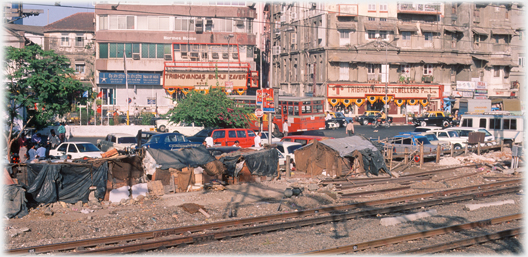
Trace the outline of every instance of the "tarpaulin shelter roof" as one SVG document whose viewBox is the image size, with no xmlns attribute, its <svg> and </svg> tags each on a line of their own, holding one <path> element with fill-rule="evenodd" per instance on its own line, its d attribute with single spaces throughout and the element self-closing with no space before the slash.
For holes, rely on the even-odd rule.
<svg viewBox="0 0 528 257">
<path fill-rule="evenodd" d="M 159 168 L 165 170 L 170 168 L 181 169 L 187 167 L 191 167 L 195 168 L 206 164 L 212 161 L 216 160 L 203 145 L 198 147 L 184 148 L 176 151 L 157 149 L 148 148 L 147 150 L 151 156 L 155 159 L 156 163 L 162 167 Z"/>
</svg>

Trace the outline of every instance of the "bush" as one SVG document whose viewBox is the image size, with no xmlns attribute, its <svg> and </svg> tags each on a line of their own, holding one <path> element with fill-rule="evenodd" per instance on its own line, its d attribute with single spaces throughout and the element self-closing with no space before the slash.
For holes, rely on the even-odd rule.
<svg viewBox="0 0 528 257">
<path fill-rule="evenodd" d="M 151 120 L 155 117 L 152 113 L 148 113 L 146 112 L 139 115 L 139 120 L 140 125 L 151 125 Z"/>
</svg>

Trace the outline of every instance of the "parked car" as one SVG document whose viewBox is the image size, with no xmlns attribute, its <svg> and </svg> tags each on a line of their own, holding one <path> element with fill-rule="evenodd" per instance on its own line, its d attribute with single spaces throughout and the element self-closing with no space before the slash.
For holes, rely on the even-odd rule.
<svg viewBox="0 0 528 257">
<path fill-rule="evenodd" d="M 88 142 L 64 142 L 59 144 L 57 148 L 50 150 L 49 155 L 56 157 L 60 157 L 64 155 L 71 155 L 72 159 L 82 158 L 86 157 L 93 158 L 101 158 L 101 154 L 105 153 L 92 143 Z"/>
<path fill-rule="evenodd" d="M 294 151 L 299 148 L 303 146 L 301 143 L 293 142 L 280 142 L 276 143 L 277 147 L 278 148 L 276 148 L 279 153 L 279 166 L 281 170 L 285 170 L 286 168 L 285 163 L 286 165 L 286 156 L 290 156 L 290 158 L 294 165 L 295 165 L 295 160 Z"/>
<path fill-rule="evenodd" d="M 434 134 L 438 139 L 438 140 L 446 142 L 448 144 L 450 143 L 454 145 L 454 149 L 457 150 L 464 148 L 467 144 L 467 138 L 463 138 L 459 136 L 457 132 L 452 130 L 431 130 L 425 133 L 428 134 Z"/>
<path fill-rule="evenodd" d="M 430 143 L 428 139 L 422 135 L 409 134 L 405 135 L 397 135 L 387 141 L 393 146 L 393 151 L 397 153 L 397 154 L 401 154 L 405 152 L 405 148 L 408 148 L 408 152 L 411 153 L 417 150 L 419 151 L 419 147 L 423 142 L 424 150 L 424 158 L 436 157 L 437 146 Z M 442 152 L 448 148 L 442 147 Z"/>
<path fill-rule="evenodd" d="M 357 117 L 356 118 L 356 122 L 357 120 L 360 124 L 361 125 L 367 125 L 377 120 L 378 117 L 381 117 L 381 115 L 380 111 L 365 111 L 364 114 Z M 391 124 L 392 122 L 392 117 L 391 117 L 387 115 L 387 119 L 388 119 Z"/>
<path fill-rule="evenodd" d="M 184 135 L 180 133 L 161 133 L 163 134 L 153 135 L 143 146 L 144 148 L 148 148 L 168 150 L 172 150 L 181 148 L 192 147 L 197 147 L 203 144 L 196 142 L 192 142 L 186 139 Z"/>
<path fill-rule="evenodd" d="M 230 128 L 228 129 L 217 129 L 213 130 L 212 135 L 214 144 L 222 146 L 232 146 L 235 141 L 239 141 L 239 145 L 244 148 L 254 146 L 254 139 L 256 135 L 253 130 L 248 129 L 236 128 Z"/>
<path fill-rule="evenodd" d="M 334 139 L 333 137 L 319 136 L 299 135 L 294 135 L 290 136 L 282 137 L 281 142 L 294 142 L 301 143 L 303 146 L 309 143 L 312 143 L 314 139 L 315 140 L 321 141 L 327 139 Z"/>
<path fill-rule="evenodd" d="M 160 132 L 148 131 L 142 131 L 141 136 L 141 143 L 142 145 L 146 143 L 153 135 L 157 135 L 161 133 Z"/>
<path fill-rule="evenodd" d="M 193 123 L 189 123 L 181 122 L 177 124 L 171 122 L 167 119 L 159 119 L 155 121 L 155 126 L 157 130 L 157 131 L 166 133 L 169 132 L 173 132 L 180 133 L 186 136 L 190 136 L 194 135 L 201 130 L 205 128 L 203 127 Z"/>
<path fill-rule="evenodd" d="M 490 141 L 494 141 L 486 144 L 488 144 L 492 145 L 496 144 L 494 135 L 491 134 L 488 130 L 481 128 L 470 128 L 458 127 L 454 127 L 452 128 L 448 128 L 445 130 L 452 131 L 456 131 L 460 138 L 462 138 L 466 140 L 466 142 L 469 138 L 469 133 L 474 132 L 483 132 L 485 135 L 484 142 Z"/>
<path fill-rule="evenodd" d="M 214 130 L 219 128 L 205 128 L 201 130 L 194 135 L 193 136 L 189 136 L 185 137 L 190 141 L 193 142 L 197 142 L 202 143 L 206 140 L 204 139 Z"/>
<path fill-rule="evenodd" d="M 98 139 L 97 142 L 97 146 L 101 151 L 106 152 L 111 148 L 115 148 L 118 152 L 122 153 L 126 153 L 130 151 L 133 146 L 137 145 L 137 139 L 135 135 L 128 134 L 122 133 L 111 133 L 106 136 L 104 140 Z"/>
<path fill-rule="evenodd" d="M 434 126 L 419 126 L 414 129 L 414 132 L 427 132 L 433 130 L 438 130 L 442 129 L 442 127 Z"/>
<path fill-rule="evenodd" d="M 439 146 L 437 145 L 439 145 L 443 148 L 445 148 L 449 147 L 449 142 L 440 140 L 439 139 L 434 133 L 422 133 L 421 135 L 425 136 L 431 144 Z"/>
<path fill-rule="evenodd" d="M 263 131 L 261 134 L 261 145 L 268 144 L 268 131 Z M 272 134 L 272 136 L 271 134 L 272 144 L 276 143 L 281 141 L 281 139 L 276 137 Z"/>
<path fill-rule="evenodd" d="M 225 153 L 229 153 L 237 151 L 241 149 L 240 147 L 230 146 L 220 146 L 216 147 L 210 147 L 206 148 L 213 156 L 217 156 L 221 155 Z"/>
<path fill-rule="evenodd" d="M 453 117 L 450 116 L 441 111 L 432 111 L 428 112 L 425 112 L 420 116 L 413 119 L 413 122 L 415 126 L 423 126 L 421 127 L 430 126 L 440 126 L 443 128 L 449 127 L 453 125 Z"/>
</svg>

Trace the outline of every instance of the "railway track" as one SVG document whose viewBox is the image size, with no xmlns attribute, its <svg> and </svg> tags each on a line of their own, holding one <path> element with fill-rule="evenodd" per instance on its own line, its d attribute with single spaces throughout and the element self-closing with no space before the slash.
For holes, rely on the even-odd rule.
<svg viewBox="0 0 528 257">
<path fill-rule="evenodd" d="M 76 251 L 76 253 L 124 253 L 202 242 L 252 234 L 262 233 L 340 221 L 356 218 L 406 211 L 418 208 L 450 203 L 497 195 L 517 192 L 520 188 L 521 180 L 510 180 L 455 189 L 390 198 L 359 203 L 321 208 L 302 211 L 250 218 L 217 222 L 200 225 L 182 227 L 153 231 L 91 239 L 7 250 L 12 254 L 39 253 L 69 251 Z M 375 208 L 373 207 L 386 204 L 393 204 L 395 205 Z M 407 201 L 417 201 L 405 204 L 400 204 Z M 514 185 L 509 187 L 496 189 L 507 185 Z M 355 212 L 349 212 L 354 209 L 360 209 Z"/>
<path fill-rule="evenodd" d="M 412 233 L 370 241 L 353 244 L 332 248 L 304 253 L 304 255 L 310 255 L 315 254 L 319 255 L 326 254 L 343 254 L 352 252 L 363 251 L 372 248 L 394 244 L 406 241 L 442 235 L 449 233 L 476 228 L 479 228 L 515 220 L 518 220 L 522 218 L 522 214 L 515 214 L 506 216 L 483 220 L 461 224 L 452 226 L 448 226 L 429 230 Z"/>
</svg>

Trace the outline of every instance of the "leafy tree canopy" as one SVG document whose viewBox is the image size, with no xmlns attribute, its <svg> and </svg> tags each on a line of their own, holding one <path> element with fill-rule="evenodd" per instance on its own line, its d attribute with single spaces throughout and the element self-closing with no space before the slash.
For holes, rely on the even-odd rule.
<svg viewBox="0 0 528 257">
<path fill-rule="evenodd" d="M 252 113 L 251 109 L 247 107 L 237 107 L 234 101 L 226 96 L 219 88 L 210 88 L 208 94 L 203 94 L 199 92 L 193 91 L 187 94 L 186 98 L 182 99 L 175 108 L 171 109 L 167 114 L 172 122 L 176 123 L 183 121 L 190 123 L 201 124 L 205 127 L 242 128 L 247 128 L 249 125 L 247 114 Z"/>
<path fill-rule="evenodd" d="M 61 116 L 70 111 L 72 102 L 76 99 L 81 97 L 82 93 L 90 87 L 83 86 L 81 82 L 73 78 L 74 70 L 70 68 L 70 64 L 69 59 L 64 56 L 56 54 L 53 50 L 45 51 L 38 45 L 30 45 L 23 48 L 6 47 L 5 52 L 5 58 L 4 67 L 7 80 L 12 81 L 6 84 L 6 92 L 5 96 L 9 104 L 9 119 L 8 124 L 13 122 L 17 115 L 17 109 L 21 107 L 34 107 L 36 102 L 38 109 L 32 111 L 28 110 L 29 116 L 35 117 L 30 121 L 38 128 L 46 127 L 55 115 Z"/>
</svg>

